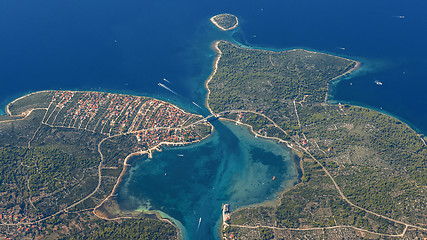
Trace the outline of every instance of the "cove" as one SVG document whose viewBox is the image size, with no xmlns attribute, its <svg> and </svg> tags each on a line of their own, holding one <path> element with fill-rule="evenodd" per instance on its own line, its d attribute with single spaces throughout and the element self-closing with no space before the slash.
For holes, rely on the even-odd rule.
<svg viewBox="0 0 427 240">
<path fill-rule="evenodd" d="M 157 210 L 167 214 L 179 223 L 183 239 L 220 239 L 221 204 L 229 202 L 232 210 L 242 207 L 278 199 L 281 192 L 295 184 L 298 179 L 295 157 L 284 144 L 279 144 L 275 141 L 258 138 L 254 137 L 247 126 L 236 125 L 232 122 L 226 122 L 214 121 L 215 131 L 210 138 L 198 144 L 177 148 L 168 148 L 154 154 L 153 158 L 141 157 L 135 160 L 120 189 L 117 199 L 121 210 Z"/>
</svg>

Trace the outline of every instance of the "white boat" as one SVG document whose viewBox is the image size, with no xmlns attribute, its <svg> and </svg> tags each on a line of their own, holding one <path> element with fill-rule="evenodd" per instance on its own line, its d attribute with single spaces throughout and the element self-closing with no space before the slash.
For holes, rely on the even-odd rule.
<svg viewBox="0 0 427 240">
<path fill-rule="evenodd" d="M 373 81 L 378 85 L 383 85 L 383 83 L 377 80 Z"/>
<path fill-rule="evenodd" d="M 199 230 L 202 219 L 200 216 L 198 224 L 197 231 Z"/>
</svg>

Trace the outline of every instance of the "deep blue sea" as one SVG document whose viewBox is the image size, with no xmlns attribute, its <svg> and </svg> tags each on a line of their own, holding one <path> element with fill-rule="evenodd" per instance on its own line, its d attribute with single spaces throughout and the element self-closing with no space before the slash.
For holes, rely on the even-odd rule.
<svg viewBox="0 0 427 240">
<path fill-rule="evenodd" d="M 334 54 L 361 61 L 364 65 L 356 74 L 335 84 L 331 91 L 331 101 L 348 102 L 377 109 L 400 118 L 422 133 L 427 133 L 427 57 L 427 0 L 361 0 L 357 1 L 335 0 L 302 0 L 232 1 L 226 0 L 208 1 L 182 0 L 137 1 L 95 0 L 90 1 L 54 0 L 1 0 L 0 8 L 0 113 L 9 101 L 31 91 L 50 89 L 96 90 L 154 96 L 172 102 L 189 111 L 207 115 L 207 110 L 194 107 L 192 101 L 202 104 L 207 94 L 203 85 L 211 71 L 215 55 L 210 45 L 214 40 L 223 39 L 258 48 L 285 49 L 300 47 Z M 201 144 L 177 149 L 168 149 L 156 154 L 152 160 L 140 159 L 129 173 L 120 193 L 120 204 L 124 209 L 150 208 L 161 210 L 181 223 L 188 239 L 212 239 L 217 237 L 216 225 L 220 215 L 221 202 L 230 202 L 233 209 L 275 198 L 278 191 L 286 187 L 283 180 L 295 178 L 296 171 L 289 152 L 282 146 L 250 137 L 246 130 L 231 124 L 216 123 L 217 130 L 213 136 Z M 210 23 L 209 18 L 216 14 L 225 12 L 234 14 L 239 18 L 240 26 L 231 32 L 221 32 Z M 175 94 L 157 86 L 159 82 L 166 84 Z M 270 175 L 281 175 L 281 180 L 272 183 Z M 170 83 L 162 82 L 165 77 Z"/>
</svg>

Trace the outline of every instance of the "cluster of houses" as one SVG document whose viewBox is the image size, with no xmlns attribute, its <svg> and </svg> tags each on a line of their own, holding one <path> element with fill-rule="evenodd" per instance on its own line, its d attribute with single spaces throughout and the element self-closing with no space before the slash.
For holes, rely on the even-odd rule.
<svg viewBox="0 0 427 240">
<path fill-rule="evenodd" d="M 18 213 L 18 214 L 7 213 L 3 212 L 4 213 L 0 213 L 0 222 L 3 224 L 9 224 L 24 223 L 34 221 L 35 219 L 30 218 Z M 39 235 L 41 232 L 42 227 L 41 226 L 33 225 L 17 225 L 13 227 L 16 227 L 17 232 L 15 232 L 15 237 L 19 237 L 17 236 L 23 234 Z M 6 235 L 0 235 L 1 240 L 2 239 L 17 239 L 15 238 L 11 238 Z"/>
<path fill-rule="evenodd" d="M 52 97 L 52 102 L 58 102 L 56 106 L 62 109 L 74 96 L 75 92 L 67 91 L 56 91 L 54 95 Z"/>
<path fill-rule="evenodd" d="M 162 142 L 181 144 L 182 143 L 200 140 L 202 138 L 196 132 L 189 128 L 185 129 L 180 129 L 174 128 L 176 129 L 158 129 L 142 130 L 137 132 L 136 135 L 137 141 L 141 144 L 147 144 L 147 147 L 150 148 Z"/>
<path fill-rule="evenodd" d="M 195 116 L 185 112 L 174 105 L 155 99 L 142 97 L 108 93 L 90 92 L 56 91 L 52 99 L 53 103 L 51 112 L 44 122 L 56 127 L 64 127 L 88 130 L 110 136 L 116 134 L 127 133 L 135 133 L 138 141 L 142 144 L 146 143 L 149 147 L 163 141 L 174 143 L 175 142 L 192 141 L 201 138 L 191 129 L 185 130 L 181 128 Z"/>
<path fill-rule="evenodd" d="M 192 115 L 183 111 L 175 106 L 155 99 L 149 100 L 150 109 L 153 109 L 150 116 L 146 116 L 146 124 L 137 129 L 147 129 L 161 127 L 168 127 L 173 128 L 181 126 L 188 120 L 192 117 Z"/>
</svg>

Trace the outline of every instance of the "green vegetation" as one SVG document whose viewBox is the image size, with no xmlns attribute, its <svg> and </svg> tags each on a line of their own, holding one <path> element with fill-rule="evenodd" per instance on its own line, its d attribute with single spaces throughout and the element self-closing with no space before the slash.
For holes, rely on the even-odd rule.
<svg viewBox="0 0 427 240">
<path fill-rule="evenodd" d="M 231 14 L 220 14 L 211 18 L 211 21 L 215 23 L 216 23 L 217 27 L 221 28 L 220 29 L 225 31 L 230 30 L 238 26 L 238 21 L 237 17 Z"/>
<path fill-rule="evenodd" d="M 46 108 L 48 107 L 51 100 L 53 91 L 45 91 L 43 92 L 38 92 L 27 95 L 25 97 L 18 100 L 10 104 L 9 105 L 9 109 L 13 116 L 14 115 L 20 115 L 30 109 L 35 108 Z"/>
<path fill-rule="evenodd" d="M 346 197 L 356 205 L 387 217 L 418 226 L 427 224 L 425 214 L 427 195 L 424 189 L 427 183 L 427 147 L 418 134 L 397 119 L 366 108 L 347 105 L 331 105 L 326 102 L 328 86 L 332 80 L 346 73 L 357 64 L 353 61 L 321 53 L 317 53 L 299 49 L 279 52 L 240 48 L 226 42 L 219 42 L 218 47 L 221 52 L 217 71 L 208 84 L 210 92 L 209 106 L 214 113 L 223 113 L 222 117 L 252 126 L 254 132 L 261 136 L 279 138 L 285 141 L 302 157 L 303 174 L 301 178 L 302 182 L 284 194 L 279 205 L 274 208 L 249 208 L 232 213 L 231 225 L 270 226 L 295 229 L 315 227 L 352 226 L 379 233 L 390 234 L 401 234 L 405 226 L 377 216 L 352 206 L 343 199 L 322 166 L 331 174 Z M 256 236 L 252 230 L 242 230 L 233 231 L 245 240 L 247 236 Z M 299 233 L 284 230 L 274 236 L 300 237 Z M 344 236 L 330 230 L 330 238 L 335 239 Z M 356 230 L 350 228 L 342 228 L 345 232 L 358 235 Z M 317 230 L 310 233 L 306 231 L 307 236 L 318 234 Z"/>
<path fill-rule="evenodd" d="M 348 203 L 341 199 L 330 180 L 319 167 L 319 165 L 307 159 L 304 163 L 304 170 L 311 173 L 311 180 L 307 183 L 301 183 L 284 194 L 279 205 L 275 208 L 261 208 L 266 212 L 261 216 L 259 208 L 244 209 L 233 213 L 231 219 L 231 225 L 251 225 L 255 222 L 263 226 L 272 226 L 282 228 L 290 228 L 292 229 L 313 227 L 318 228 L 338 226 L 353 226 L 371 231 L 382 233 L 400 234 L 405 229 L 403 225 L 394 223 L 351 206 Z M 264 216 L 270 216 L 268 219 Z"/>
<path fill-rule="evenodd" d="M 288 100 L 292 100 L 299 96 L 310 95 L 310 101 L 322 102 L 328 89 L 328 83 L 325 79 L 331 79 L 340 75 L 346 72 L 355 66 L 356 62 L 321 53 L 312 52 L 299 49 L 281 52 L 275 52 L 240 48 L 235 46 L 230 43 L 221 41 L 217 44 L 221 52 L 221 57 L 218 63 L 218 68 L 216 73 L 213 77 L 208 86 L 211 91 L 209 105 L 214 112 L 220 112 L 225 110 L 246 109 L 255 109 L 261 111 L 268 110 L 274 112 L 281 110 L 289 110 L 281 105 Z M 293 111 L 288 111 L 286 116 L 293 114 Z"/>
<path fill-rule="evenodd" d="M 83 167 L 94 166 L 94 162 L 89 162 L 84 159 L 77 159 L 57 149 L 46 147 L 29 148 L 15 147 L 2 147 L 0 150 L 0 161 L 3 163 L 0 166 L 0 180 L 1 186 L 0 191 L 4 191 L 9 192 L 13 189 L 24 189 L 27 183 L 33 194 L 43 192 L 47 194 L 64 186 L 67 182 L 71 182 L 76 170 Z M 24 181 L 21 177 L 28 176 L 28 180 Z"/>
<path fill-rule="evenodd" d="M 177 232 L 175 228 L 169 224 L 164 222 L 139 218 L 141 219 L 126 219 L 119 222 L 115 221 L 111 221 L 99 220 L 92 222 L 90 228 L 86 225 L 83 231 L 73 235 L 61 238 L 63 240 L 92 240 L 115 239 L 124 239 L 159 240 L 177 239 Z"/>
<path fill-rule="evenodd" d="M 272 230 L 268 228 L 261 228 L 259 229 L 260 235 L 260 239 L 263 240 L 267 240 L 274 239 L 274 234 Z"/>
<path fill-rule="evenodd" d="M 69 189 L 78 184 L 77 178 L 81 178 L 81 169 L 90 167 L 96 164 L 88 159 L 77 158 L 53 147 L 35 147 L 25 148 L 19 147 L 7 146 L 5 147 L 0 147 L 0 182 L 0 192 L 5 192 L 0 196 L 1 208 L 6 209 L 12 208 L 17 203 L 21 203 L 21 214 L 26 213 L 33 217 L 36 214 L 50 214 L 59 210 L 58 205 L 52 203 L 51 197 L 59 198 L 67 188 Z M 32 199 L 31 206 L 24 203 L 27 198 Z"/>
<path fill-rule="evenodd" d="M 72 235 L 72 239 L 177 239 L 176 227 L 169 223 L 145 218 L 158 218 L 138 213 L 121 211 L 115 199 L 115 187 L 123 174 L 125 158 L 134 153 L 142 154 L 144 150 L 156 147 L 161 141 L 173 144 L 188 144 L 206 137 L 212 132 L 212 125 L 201 120 L 201 116 L 187 113 L 173 105 L 156 99 L 134 96 L 95 92 L 61 91 L 45 91 L 30 94 L 15 101 L 8 106 L 13 116 L 0 117 L 0 238 L 33 239 L 45 236 L 51 240 Z M 140 219 L 130 219 L 115 221 L 100 221 L 97 217 L 108 219 L 137 217 Z"/>
<path fill-rule="evenodd" d="M 282 198 L 281 204 L 279 206 L 276 211 L 276 218 L 277 218 L 280 225 L 291 228 L 296 228 L 300 225 L 298 220 L 301 216 L 302 206 L 298 202 L 288 198 Z"/>
</svg>

